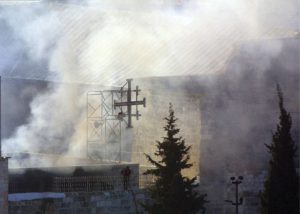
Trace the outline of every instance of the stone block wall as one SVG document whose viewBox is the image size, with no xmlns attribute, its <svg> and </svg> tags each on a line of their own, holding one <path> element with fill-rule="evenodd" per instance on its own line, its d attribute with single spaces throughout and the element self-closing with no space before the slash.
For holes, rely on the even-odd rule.
<svg viewBox="0 0 300 214">
<path fill-rule="evenodd" d="M 256 174 L 252 174 L 248 172 L 244 172 L 243 174 L 243 178 L 242 182 L 239 186 L 239 191 L 238 189 L 239 197 L 243 197 L 243 202 L 239 207 L 239 213 L 244 214 L 260 213 L 261 205 L 260 197 L 259 196 L 259 192 L 263 190 L 264 181 L 265 181 L 267 175 L 267 171 L 260 171 L 262 172 Z M 235 201 L 235 187 L 228 178 L 228 180 L 225 192 L 225 199 L 227 199 Z M 231 213 L 235 212 L 235 206 L 231 205 L 230 203 L 226 203 L 225 206 L 225 213 Z M 227 177 L 229 178 L 235 175 L 231 174 L 230 173 Z"/>
<path fill-rule="evenodd" d="M 13 201 L 9 201 L 9 213 L 12 214 L 44 213 L 51 214 L 116 214 L 114 213 L 123 214 L 127 214 L 144 213 L 144 212 L 140 204 L 145 201 L 145 196 L 144 192 L 140 190 L 134 191 L 124 191 L 106 192 L 84 193 L 66 193 L 64 198 L 46 199 L 31 200 Z"/>
<path fill-rule="evenodd" d="M 3 214 L 7 214 L 8 212 L 8 158 L 0 157 L 0 213 Z"/>
<path fill-rule="evenodd" d="M 235 186 L 231 182 L 230 177 L 237 176 L 233 173 L 227 173 L 219 183 L 205 184 L 200 184 L 201 191 L 208 194 L 208 198 L 209 202 L 206 206 L 206 214 L 216 214 L 214 213 L 223 214 L 228 214 L 235 213 L 235 206 L 228 202 L 225 202 L 225 200 L 230 200 L 235 202 Z M 259 192 L 263 190 L 264 182 L 267 175 L 267 171 L 262 171 L 255 174 L 248 172 L 240 173 L 243 177 L 242 183 L 238 186 L 238 198 L 243 197 L 243 203 L 239 207 L 239 214 L 249 214 L 260 213 L 261 204 L 259 196 Z"/>
</svg>

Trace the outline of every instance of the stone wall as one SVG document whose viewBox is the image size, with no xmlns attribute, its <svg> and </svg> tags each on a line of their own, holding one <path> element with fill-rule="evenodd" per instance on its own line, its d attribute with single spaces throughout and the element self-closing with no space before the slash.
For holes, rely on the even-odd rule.
<svg viewBox="0 0 300 214">
<path fill-rule="evenodd" d="M 97 213 L 106 214 L 113 214 L 117 213 L 121 214 L 140 213 L 144 213 L 144 212 L 140 204 L 145 200 L 145 193 L 139 190 L 134 191 L 125 191 L 85 193 L 66 193 L 64 198 L 52 198 L 33 200 L 11 201 L 9 203 L 9 213 L 12 214 L 44 213 L 51 214 L 99 214 Z"/>
<path fill-rule="evenodd" d="M 248 172 L 240 173 L 243 177 L 242 183 L 238 186 L 238 198 L 243 198 L 243 202 L 239 207 L 239 214 L 247 214 L 260 213 L 261 204 L 259 194 L 259 192 L 263 190 L 263 186 L 267 175 L 267 171 L 262 171 L 256 174 L 252 174 Z M 230 178 L 237 175 L 229 173 L 224 176 L 223 181 L 223 186 L 219 183 L 215 183 L 211 185 L 207 185 L 203 187 L 203 191 L 209 194 L 207 199 L 211 202 L 207 204 L 207 214 L 216 214 L 214 213 L 223 214 L 228 214 L 235 213 L 235 206 L 228 202 L 225 202 L 225 200 L 229 200 L 235 202 L 235 185 L 232 184 Z M 216 186 L 220 186 L 222 189 L 216 189 Z M 215 192 L 220 193 L 216 196 Z"/>
<path fill-rule="evenodd" d="M 260 213 L 261 205 L 260 197 L 259 196 L 261 190 L 262 192 L 264 185 L 264 183 L 267 177 L 267 171 L 265 170 L 259 173 L 255 174 L 245 173 L 243 183 L 239 186 L 241 186 L 241 196 L 242 196 L 244 200 L 243 202 L 243 206 L 241 206 L 241 213 L 243 214 Z"/>
<path fill-rule="evenodd" d="M 0 213 L 3 214 L 7 214 L 8 212 L 8 200 L 7 202 L 8 194 L 8 158 L 6 158 L 0 157 Z"/>
</svg>

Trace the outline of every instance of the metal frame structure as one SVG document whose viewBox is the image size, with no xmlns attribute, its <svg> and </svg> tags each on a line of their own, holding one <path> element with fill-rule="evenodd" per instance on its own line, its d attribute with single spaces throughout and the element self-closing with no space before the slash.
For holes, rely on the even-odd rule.
<svg viewBox="0 0 300 214">
<path fill-rule="evenodd" d="M 132 128 L 132 117 L 134 117 L 138 120 L 141 115 L 138 110 L 138 105 L 144 105 L 145 108 L 146 100 L 145 98 L 139 101 L 138 97 L 140 90 L 137 85 L 135 90 L 131 90 L 131 85 L 132 79 L 127 79 L 125 84 L 118 89 L 98 91 L 91 91 L 87 93 L 87 152 L 86 150 L 87 156 L 91 156 L 90 149 L 92 146 L 94 151 L 96 151 L 101 148 L 102 153 L 104 153 L 101 158 L 107 160 L 112 157 L 107 157 L 108 153 L 107 148 L 109 147 L 109 143 L 119 143 L 119 160 L 121 163 L 122 157 L 121 158 L 122 149 L 121 145 L 122 127 L 122 123 L 126 124 L 128 128 Z M 133 115 L 132 110 L 132 106 L 136 106 L 136 111 Z M 132 92 L 135 92 L 135 100 L 132 100 Z"/>
</svg>

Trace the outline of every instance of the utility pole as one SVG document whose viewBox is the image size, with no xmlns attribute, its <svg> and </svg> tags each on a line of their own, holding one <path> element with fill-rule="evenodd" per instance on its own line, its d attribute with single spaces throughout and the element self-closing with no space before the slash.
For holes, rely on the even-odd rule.
<svg viewBox="0 0 300 214">
<path fill-rule="evenodd" d="M 243 202 L 243 198 L 237 199 L 239 198 L 238 195 L 238 185 L 242 183 L 243 177 L 244 176 L 238 176 L 238 178 L 237 178 L 233 176 L 233 177 L 230 178 L 233 185 L 234 183 L 235 187 L 235 202 L 234 202 L 231 200 L 225 200 L 225 202 L 231 203 L 234 207 L 235 205 L 236 210 L 236 214 L 238 214 L 238 208 Z"/>
</svg>

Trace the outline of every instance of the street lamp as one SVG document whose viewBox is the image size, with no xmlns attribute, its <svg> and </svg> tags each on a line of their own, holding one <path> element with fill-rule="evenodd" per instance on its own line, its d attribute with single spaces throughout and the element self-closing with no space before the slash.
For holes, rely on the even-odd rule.
<svg viewBox="0 0 300 214">
<path fill-rule="evenodd" d="M 236 214 L 238 214 L 238 206 L 239 206 L 243 203 L 243 199 L 242 196 L 239 200 L 238 197 L 238 185 L 242 183 L 243 177 L 244 176 L 238 176 L 238 178 L 237 178 L 233 176 L 233 177 L 230 178 L 233 185 L 234 184 L 236 188 L 235 194 L 236 192 L 235 196 L 236 194 L 235 202 L 234 202 L 231 200 L 226 200 L 224 201 L 230 203 L 236 207 Z"/>
</svg>

